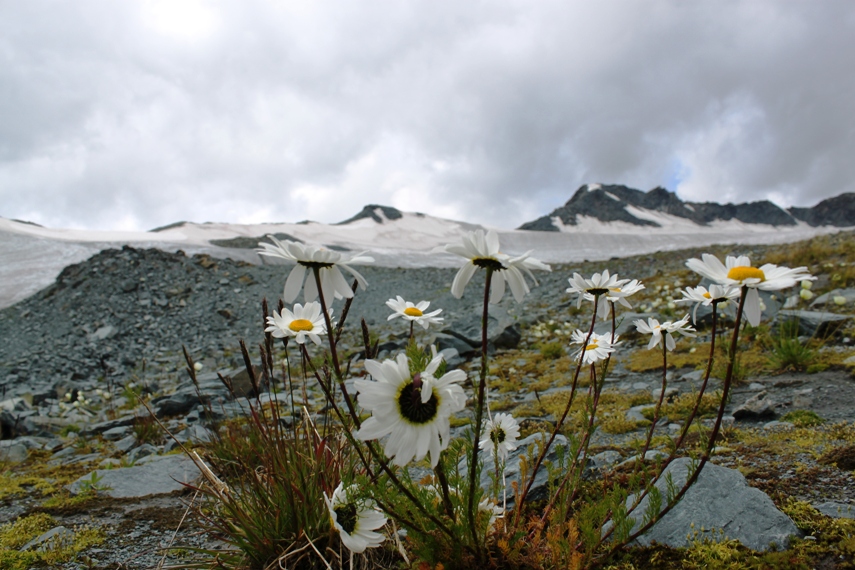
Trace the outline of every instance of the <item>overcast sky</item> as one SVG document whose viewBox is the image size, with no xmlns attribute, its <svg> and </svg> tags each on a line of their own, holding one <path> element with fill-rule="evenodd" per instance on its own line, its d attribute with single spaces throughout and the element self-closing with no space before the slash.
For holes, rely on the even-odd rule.
<svg viewBox="0 0 855 570">
<path fill-rule="evenodd" d="M 828 196 L 855 191 L 855 4 L 850 0 L 638 1 L 496 0 L 485 2 L 398 0 L 347 1 L 59 0 L 0 0 L 0 215 L 50 226 L 95 229 L 148 229 L 180 220 L 239 222 L 342 221 L 370 203 L 513 229 L 565 203 L 582 183 L 620 183 L 646 191 L 661 184 L 685 200 L 731 202 L 770 199 L 782 206 L 809 206 Z"/>
</svg>

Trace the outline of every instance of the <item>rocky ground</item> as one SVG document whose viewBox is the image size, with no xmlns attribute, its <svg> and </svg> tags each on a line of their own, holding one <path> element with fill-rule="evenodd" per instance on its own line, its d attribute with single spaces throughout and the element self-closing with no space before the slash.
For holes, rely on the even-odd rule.
<svg viewBox="0 0 855 570">
<path fill-rule="evenodd" d="M 278 265 L 256 266 L 208 257 L 127 248 L 105 251 L 64 271 L 53 286 L 0 313 L 0 461 L 0 525 L 38 512 L 50 515 L 50 529 L 65 528 L 70 540 L 85 526 L 100 529 L 106 540 L 57 568 L 148 568 L 163 564 L 181 567 L 190 548 L 218 544 L 199 529 L 193 493 L 173 481 L 193 478 L 194 468 L 160 432 L 136 398 L 147 397 L 154 411 L 180 442 L 192 444 L 213 436 L 205 426 L 205 401 L 225 417 L 242 414 L 249 400 L 233 399 L 217 377 L 218 372 L 234 378 L 239 395 L 253 396 L 237 342 L 244 338 L 254 359 L 262 328 L 261 299 L 278 300 L 289 267 Z M 831 511 L 855 504 L 855 483 L 846 449 L 855 442 L 855 380 L 852 375 L 854 290 L 836 286 L 855 260 L 841 255 L 853 241 L 851 233 L 825 238 L 836 258 L 819 260 L 811 270 L 820 276 L 812 291 L 834 293 L 807 301 L 797 297 L 786 303 L 797 310 L 824 311 L 826 316 L 798 312 L 803 342 L 832 325 L 838 330 L 818 347 L 812 372 L 776 371 L 766 365 L 746 366 L 727 409 L 727 429 L 715 462 L 741 470 L 750 484 L 780 501 L 791 495 Z M 518 306 L 509 295 L 491 311 L 491 336 L 494 361 L 489 380 L 495 409 L 513 409 L 514 415 L 533 425 L 555 419 L 549 403 L 566 391 L 570 358 L 565 348 L 570 330 L 586 327 L 587 316 L 564 291 L 574 270 L 586 275 L 604 269 L 644 281 L 647 289 L 632 301 L 636 312 L 619 323 L 623 342 L 606 385 L 617 403 L 643 402 L 618 409 L 622 422 L 644 422 L 645 403 L 661 386 L 661 374 L 643 361 L 646 341 L 633 334 L 631 321 L 642 316 L 681 317 L 686 310 L 668 304 L 679 287 L 698 283 L 682 263 L 699 252 L 690 251 L 559 267 L 538 276 L 541 284 Z M 347 319 L 351 332 L 364 317 L 387 357 L 404 345 L 407 331 L 401 320 L 387 321 L 386 300 L 398 294 L 411 301 L 432 300 L 431 308 L 442 308 L 446 326 L 441 333 L 416 331 L 418 340 L 456 351 L 451 363 L 475 373 L 482 281 L 475 277 L 460 301 L 448 293 L 455 270 L 364 267 L 369 289 L 358 292 Z M 668 399 L 676 402 L 701 384 L 697 360 L 687 347 L 681 353 L 685 365 L 668 371 Z M 611 464 L 631 457 L 629 443 L 645 433 L 641 423 L 634 429 L 599 430 L 593 452 L 613 452 Z M 353 374 L 361 374 L 361 336 L 346 332 L 341 350 L 351 358 Z M 780 419 L 793 410 L 810 410 L 826 421 L 817 427 L 802 427 Z M 764 296 L 769 326 L 793 316 L 781 311 L 787 299 Z M 183 346 L 200 366 L 201 400 L 186 373 Z M 738 250 L 754 258 L 782 254 L 780 249 L 752 246 L 752 251 Z M 309 391 L 309 406 L 319 418 L 324 414 L 320 393 Z M 672 432 L 681 426 L 677 408 L 661 427 Z M 702 329 L 696 342 L 709 342 L 709 329 Z M 184 548 L 163 556 L 167 545 Z M 832 303 L 834 296 L 845 296 L 845 304 Z"/>
</svg>

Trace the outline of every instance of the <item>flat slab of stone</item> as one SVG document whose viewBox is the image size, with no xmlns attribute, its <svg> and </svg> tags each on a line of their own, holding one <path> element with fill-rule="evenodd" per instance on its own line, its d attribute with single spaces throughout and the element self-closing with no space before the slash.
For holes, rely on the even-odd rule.
<svg viewBox="0 0 855 570">
<path fill-rule="evenodd" d="M 166 494 L 183 489 L 182 483 L 194 483 L 201 475 L 192 460 L 183 455 L 168 455 L 148 462 L 144 465 L 117 469 L 99 469 L 94 472 L 98 483 L 99 493 L 114 498 L 135 498 L 161 494 Z M 94 481 L 91 473 L 66 486 L 71 493 L 78 494 L 86 490 L 86 484 Z"/>
<path fill-rule="evenodd" d="M 750 487 L 744 477 L 739 471 L 707 463 L 694 484 L 679 503 L 643 535 L 636 540 L 639 544 L 648 545 L 654 542 L 672 547 L 685 547 L 690 545 L 693 539 L 690 535 L 693 525 L 699 539 L 720 540 L 719 529 L 723 530 L 725 539 L 736 539 L 748 548 L 759 551 L 767 551 L 773 544 L 780 548 L 785 548 L 791 538 L 801 537 L 802 533 L 786 515 L 777 509 L 769 497 L 758 489 Z M 664 505 L 667 494 L 666 477 L 669 473 L 678 491 L 685 482 L 691 465 L 690 458 L 678 458 L 670 463 L 657 484 Z M 639 527 L 648 503 L 647 496 L 630 516 L 636 520 L 634 530 Z M 629 508 L 634 497 L 630 496 L 626 504 Z"/>
</svg>

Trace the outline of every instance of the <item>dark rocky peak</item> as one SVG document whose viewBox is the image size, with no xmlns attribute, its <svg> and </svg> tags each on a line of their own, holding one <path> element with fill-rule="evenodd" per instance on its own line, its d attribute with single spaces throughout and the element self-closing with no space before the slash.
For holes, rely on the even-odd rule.
<svg viewBox="0 0 855 570">
<path fill-rule="evenodd" d="M 376 223 L 384 223 L 385 220 L 377 214 L 377 210 L 380 210 L 387 220 L 394 220 L 402 218 L 402 212 L 395 208 L 381 205 L 369 204 L 364 207 L 359 213 L 352 217 L 334 225 L 345 225 L 361 219 L 369 218 L 373 219 Z"/>
<path fill-rule="evenodd" d="M 797 219 L 805 222 L 812 226 L 830 225 L 840 227 L 850 227 L 855 226 L 855 193 L 844 193 L 837 196 L 823 200 L 811 208 L 804 208 L 792 207 L 788 209 L 789 213 Z"/>
<path fill-rule="evenodd" d="M 759 223 L 777 226 L 791 226 L 797 223 L 793 215 L 767 200 L 741 204 L 725 204 L 684 202 L 674 193 L 662 187 L 656 187 L 647 193 L 621 185 L 590 184 L 580 187 L 566 204 L 548 215 L 522 225 L 519 229 L 542 231 L 559 231 L 552 219 L 558 217 L 564 225 L 577 225 L 579 215 L 595 218 L 603 222 L 622 221 L 642 227 L 661 227 L 655 222 L 637 217 L 625 208 L 629 206 L 683 218 L 701 226 L 717 221 L 739 220 L 745 223 Z"/>
</svg>

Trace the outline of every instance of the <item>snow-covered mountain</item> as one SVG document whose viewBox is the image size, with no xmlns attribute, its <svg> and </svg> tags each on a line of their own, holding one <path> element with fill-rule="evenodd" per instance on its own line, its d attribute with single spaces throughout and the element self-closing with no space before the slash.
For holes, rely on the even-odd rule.
<svg viewBox="0 0 855 570">
<path fill-rule="evenodd" d="M 847 193 L 825 200 L 813 207 L 783 209 L 769 201 L 731 204 L 684 202 L 673 193 L 661 187 L 645 192 L 620 185 L 587 184 L 580 187 L 566 204 L 547 215 L 522 225 L 521 230 L 574 232 L 603 230 L 603 225 L 616 231 L 657 231 L 672 232 L 681 227 L 698 231 L 717 228 L 723 229 L 731 222 L 780 228 L 795 227 L 802 223 L 815 227 L 823 226 L 846 227 L 855 225 L 855 194 Z"/>
<path fill-rule="evenodd" d="M 146 232 L 117 232 L 53 229 L 0 217 L 0 308 L 9 306 L 51 284 L 64 267 L 81 261 L 106 248 L 135 247 L 208 254 L 217 257 L 229 257 L 256 263 L 276 263 L 255 253 L 258 243 L 266 235 L 320 244 L 337 250 L 370 252 L 378 265 L 392 267 L 455 267 L 461 260 L 455 256 L 433 251 L 439 246 L 456 241 L 465 233 L 483 226 L 416 213 L 402 212 L 389 206 L 369 205 L 356 215 L 335 225 L 314 222 L 246 224 L 180 222 Z M 822 224 L 822 208 L 792 209 L 791 217 L 784 219 L 778 212 L 788 213 L 771 204 L 754 207 L 708 205 L 699 212 L 696 204 L 684 203 L 662 188 L 646 194 L 623 187 L 589 185 L 579 190 L 565 207 L 518 230 L 498 229 L 504 252 L 512 254 L 533 251 L 535 256 L 551 264 L 603 259 L 720 243 L 777 243 L 793 241 L 839 230 L 840 223 Z M 825 210 L 843 213 L 841 220 L 850 219 L 842 202 Z M 704 212 L 715 211 L 715 206 L 733 214 L 710 216 Z M 757 211 L 756 217 L 744 213 Z"/>
</svg>

